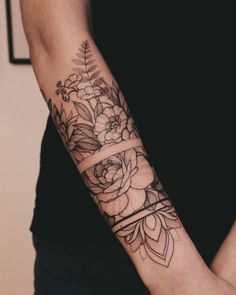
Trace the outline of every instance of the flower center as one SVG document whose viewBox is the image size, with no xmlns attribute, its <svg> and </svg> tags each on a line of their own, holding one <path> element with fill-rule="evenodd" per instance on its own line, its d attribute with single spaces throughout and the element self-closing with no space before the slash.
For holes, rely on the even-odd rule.
<svg viewBox="0 0 236 295">
<path fill-rule="evenodd" d="M 113 116 L 112 115 L 109 119 L 109 121 L 108 125 L 109 123 L 109 128 L 107 129 L 112 129 L 117 127 L 119 124 L 119 116 L 117 115 Z"/>
</svg>

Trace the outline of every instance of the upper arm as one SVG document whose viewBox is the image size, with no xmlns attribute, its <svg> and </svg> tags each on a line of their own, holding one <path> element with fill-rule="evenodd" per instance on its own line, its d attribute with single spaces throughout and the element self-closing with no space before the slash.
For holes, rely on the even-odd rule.
<svg viewBox="0 0 236 295">
<path fill-rule="evenodd" d="M 66 38 L 66 35 L 70 35 L 78 32 L 78 27 L 81 32 L 91 32 L 90 11 L 90 1 L 88 0 L 39 0 L 20 0 L 23 23 L 30 48 L 31 49 L 35 45 L 39 46 L 41 45 L 48 49 L 55 44 L 62 41 L 62 38 Z"/>
</svg>

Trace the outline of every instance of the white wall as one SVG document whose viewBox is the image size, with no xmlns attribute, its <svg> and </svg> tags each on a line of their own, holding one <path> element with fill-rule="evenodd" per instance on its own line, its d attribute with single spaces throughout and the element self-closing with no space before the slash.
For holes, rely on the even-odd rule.
<svg viewBox="0 0 236 295">
<path fill-rule="evenodd" d="M 39 156 L 41 140 L 45 125 L 48 112 L 46 106 L 41 97 L 31 66 L 27 65 L 13 65 L 8 62 L 7 34 L 6 21 L 5 0 L 0 0 L 0 294 L 9 295 L 33 295 L 33 272 L 34 252 L 31 240 L 31 235 L 28 229 L 31 221 L 34 203 L 35 193 L 35 186 L 39 169 Z"/>
</svg>

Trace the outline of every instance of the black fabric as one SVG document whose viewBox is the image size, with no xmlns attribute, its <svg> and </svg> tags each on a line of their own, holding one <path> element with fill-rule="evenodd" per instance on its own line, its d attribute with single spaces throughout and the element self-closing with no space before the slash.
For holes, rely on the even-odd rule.
<svg viewBox="0 0 236 295">
<path fill-rule="evenodd" d="M 141 295 L 148 295 L 149 293 L 147 289 L 143 284 L 134 267 L 124 250 L 118 243 L 113 249 L 108 245 L 99 246 L 95 248 L 92 244 L 88 245 L 81 245 L 79 249 L 74 244 L 68 245 L 63 245 L 54 241 L 48 241 L 38 236 L 33 235 L 33 243 L 36 253 L 36 258 L 34 266 L 34 278 L 35 295 L 89 295 L 93 294 L 102 295 L 128 295 L 132 294 Z"/>
<path fill-rule="evenodd" d="M 46 128 L 43 138 L 41 151 L 40 172 L 36 188 L 36 204 L 33 221 L 31 227 L 32 231 L 51 240 L 66 241 L 75 240 L 79 243 L 86 243 L 91 240 L 94 243 L 104 242 L 104 239 L 115 239 L 111 233 L 89 195 L 76 168 L 64 146 L 61 139 L 51 118 L 49 116 Z"/>
<path fill-rule="evenodd" d="M 234 131 L 233 78 L 231 74 L 233 50 L 231 40 L 232 28 L 229 17 L 224 18 L 226 7 L 198 7 L 194 6 L 182 7 L 178 4 L 166 5 L 148 2 L 148 4 L 129 1 L 93 1 L 93 18 L 97 45 L 114 73 L 124 93 L 138 126 L 150 158 L 172 199 L 180 217 L 187 230 L 206 261 L 210 260 L 227 233 L 235 217 L 234 195 L 234 176 L 232 172 L 235 166 L 235 144 L 233 138 Z M 40 171 L 36 191 L 36 206 L 31 227 L 33 232 L 49 240 L 77 244 L 104 244 L 114 245 L 116 240 L 99 214 L 60 139 L 51 119 L 49 117 L 42 143 L 40 162 Z"/>
</svg>

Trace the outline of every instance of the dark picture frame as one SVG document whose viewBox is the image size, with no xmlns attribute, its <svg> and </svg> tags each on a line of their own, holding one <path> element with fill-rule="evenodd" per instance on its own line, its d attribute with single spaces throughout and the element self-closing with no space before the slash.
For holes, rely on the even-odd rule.
<svg viewBox="0 0 236 295">
<path fill-rule="evenodd" d="M 16 56 L 15 50 L 17 43 L 16 45 L 16 41 L 14 37 L 14 30 L 12 18 L 12 5 L 11 0 L 6 0 L 6 7 L 7 25 L 8 43 L 9 59 L 10 63 L 15 64 L 31 64 L 30 58 L 28 53 L 27 53 L 23 56 Z M 21 41 L 24 42 L 26 42 L 26 40 Z"/>
</svg>

